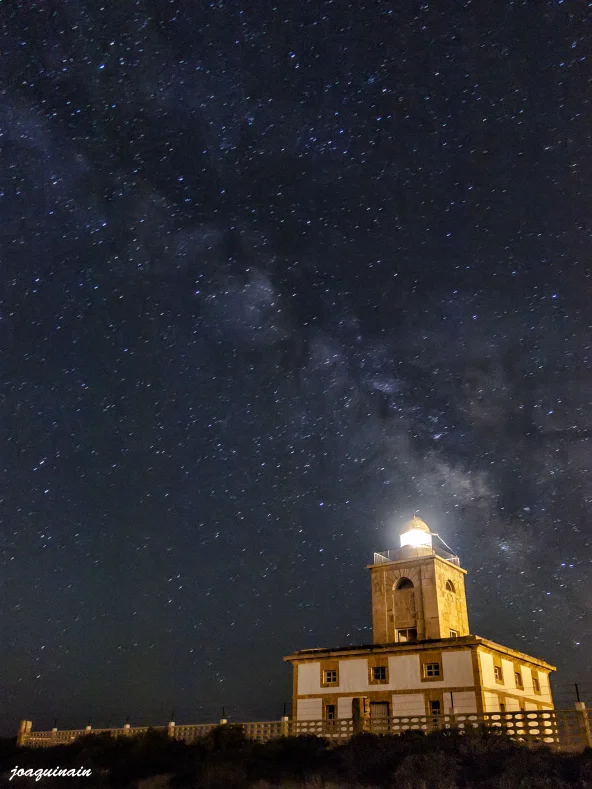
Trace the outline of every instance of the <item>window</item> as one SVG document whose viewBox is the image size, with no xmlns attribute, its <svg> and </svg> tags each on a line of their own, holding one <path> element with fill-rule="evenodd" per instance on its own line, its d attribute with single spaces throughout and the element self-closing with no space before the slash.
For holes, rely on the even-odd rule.
<svg viewBox="0 0 592 789">
<path fill-rule="evenodd" d="M 441 713 L 441 705 L 439 700 L 431 700 L 429 701 L 430 713 L 432 715 L 440 715 Z"/>
<path fill-rule="evenodd" d="M 339 685 L 339 660 L 322 660 L 320 667 L 320 683 L 322 687 L 334 687 Z"/>
<path fill-rule="evenodd" d="M 408 628 L 406 629 L 401 629 L 397 631 L 397 641 L 401 643 L 409 642 L 417 640 L 417 628 Z"/>
<path fill-rule="evenodd" d="M 387 679 L 386 672 L 386 666 L 376 666 L 372 668 L 372 674 L 373 680 L 378 681 L 384 681 Z"/>
<path fill-rule="evenodd" d="M 447 591 L 452 592 L 454 595 L 455 591 L 455 587 L 452 581 L 447 579 L 445 587 Z"/>
<path fill-rule="evenodd" d="M 503 683 L 503 673 L 502 666 L 500 665 L 496 665 L 495 664 L 494 669 L 495 680 L 500 683 Z"/>
<path fill-rule="evenodd" d="M 450 630 L 450 638 L 457 638 L 458 636 L 458 631 L 454 630 Z"/>
<path fill-rule="evenodd" d="M 396 585 L 396 590 L 415 588 L 413 583 L 408 577 L 400 578 Z"/>
<path fill-rule="evenodd" d="M 325 704 L 325 716 L 326 720 L 335 720 L 337 716 L 336 713 L 336 704 Z"/>
<path fill-rule="evenodd" d="M 535 693 L 539 693 L 541 692 L 540 687 L 540 683 L 537 677 L 533 676 L 533 688 Z"/>
<path fill-rule="evenodd" d="M 504 702 L 501 702 L 499 703 L 500 713 L 505 713 L 506 711 L 506 706 Z"/>
<path fill-rule="evenodd" d="M 437 680 L 444 680 L 443 673 L 442 652 L 438 650 L 431 650 L 419 655 L 420 665 L 420 676 L 422 681 Z M 439 698 L 439 694 L 430 693 L 426 698 Z"/>
<path fill-rule="evenodd" d="M 515 671 L 515 677 L 516 687 L 520 689 L 524 688 L 522 677 L 520 670 L 516 670 L 518 671 Z"/>
</svg>

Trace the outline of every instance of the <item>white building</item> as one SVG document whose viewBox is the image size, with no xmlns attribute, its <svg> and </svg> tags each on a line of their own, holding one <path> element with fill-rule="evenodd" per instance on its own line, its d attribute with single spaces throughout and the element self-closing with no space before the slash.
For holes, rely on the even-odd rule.
<svg viewBox="0 0 592 789">
<path fill-rule="evenodd" d="M 554 709 L 548 674 L 555 668 L 541 660 L 471 634 L 469 630 L 463 570 L 457 557 L 439 548 L 435 550 L 429 526 L 415 516 L 402 530 L 400 550 L 376 553 L 370 567 L 372 586 L 373 644 L 356 647 L 326 648 L 302 650 L 284 658 L 293 665 L 293 716 L 296 721 L 351 718 L 355 704 L 368 708 L 371 718 L 513 711 Z"/>
</svg>

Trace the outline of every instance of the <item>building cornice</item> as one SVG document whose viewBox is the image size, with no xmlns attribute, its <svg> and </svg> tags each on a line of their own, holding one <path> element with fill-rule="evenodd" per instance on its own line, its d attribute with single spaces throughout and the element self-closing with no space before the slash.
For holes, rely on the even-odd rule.
<svg viewBox="0 0 592 789">
<path fill-rule="evenodd" d="M 444 639 L 429 639 L 415 642 L 399 643 L 376 644 L 330 648 L 315 648 L 298 651 L 283 658 L 284 662 L 308 662 L 341 657 L 348 657 L 365 656 L 373 654 L 410 654 L 437 649 L 442 650 L 457 650 L 462 647 L 475 648 L 481 646 L 507 655 L 513 659 L 527 662 L 550 671 L 555 671 L 556 667 L 540 659 L 478 636 L 470 635 L 460 637 Z"/>
<path fill-rule="evenodd" d="M 542 667 L 550 671 L 556 671 L 556 666 L 552 665 L 540 658 L 537 658 L 522 652 L 481 637 L 476 637 L 478 641 L 479 645 L 489 648 L 495 651 L 501 652 L 513 658 L 532 663 L 535 665 Z"/>
</svg>

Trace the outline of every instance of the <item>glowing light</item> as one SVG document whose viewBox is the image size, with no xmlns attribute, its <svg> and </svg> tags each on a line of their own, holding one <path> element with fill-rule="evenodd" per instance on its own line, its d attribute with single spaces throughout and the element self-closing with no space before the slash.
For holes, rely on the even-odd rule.
<svg viewBox="0 0 592 789">
<path fill-rule="evenodd" d="M 431 534 L 422 530 L 412 529 L 400 535 L 400 541 L 401 547 L 409 546 L 414 547 L 432 547 L 432 538 Z"/>
</svg>

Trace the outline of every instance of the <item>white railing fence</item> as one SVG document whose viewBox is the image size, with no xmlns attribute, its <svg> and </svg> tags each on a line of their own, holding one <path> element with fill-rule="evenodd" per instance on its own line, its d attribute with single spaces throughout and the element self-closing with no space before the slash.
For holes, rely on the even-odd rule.
<svg viewBox="0 0 592 789">
<path fill-rule="evenodd" d="M 365 732 L 382 735 L 399 735 L 412 731 L 427 733 L 442 731 L 457 731 L 461 733 L 481 731 L 504 734 L 516 741 L 531 745 L 545 745 L 564 751 L 580 750 L 592 746 L 592 712 L 586 709 L 584 704 L 579 702 L 575 710 L 540 710 L 498 713 L 474 713 L 446 715 L 389 717 L 375 718 L 297 721 L 284 718 L 274 721 L 240 723 L 245 736 L 252 741 L 265 742 L 281 737 L 309 735 L 322 737 L 336 744 L 346 743 L 354 734 Z M 18 746 L 37 748 L 69 744 L 81 737 L 91 734 L 107 734 L 114 737 L 136 736 L 151 731 L 160 731 L 175 739 L 189 744 L 206 735 L 220 724 L 177 725 L 171 721 L 167 726 L 147 727 L 132 727 L 128 724 L 121 728 L 93 729 L 89 726 L 83 729 L 39 731 L 32 731 L 32 721 L 22 721 L 17 736 Z"/>
</svg>

